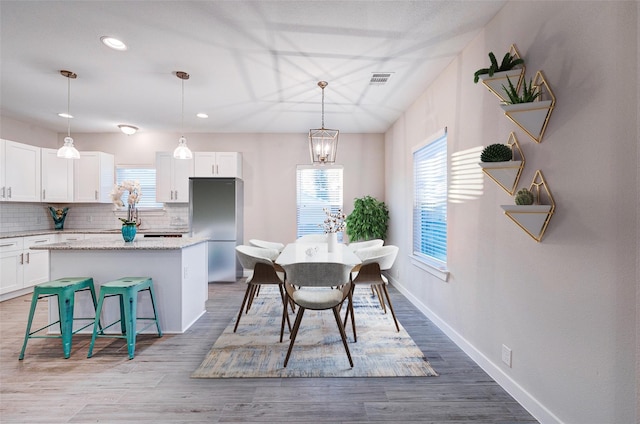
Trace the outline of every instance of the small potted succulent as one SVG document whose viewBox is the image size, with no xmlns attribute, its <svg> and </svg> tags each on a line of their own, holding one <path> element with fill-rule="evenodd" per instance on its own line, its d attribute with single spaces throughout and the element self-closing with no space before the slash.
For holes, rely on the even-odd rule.
<svg viewBox="0 0 640 424">
<path fill-rule="evenodd" d="M 510 136 L 508 144 L 491 144 L 484 148 L 480 156 L 481 161 L 479 164 L 485 174 L 493 180 L 510 195 L 514 195 L 521 174 L 524 167 L 524 155 L 518 144 L 515 134 L 512 132 Z"/>
<path fill-rule="evenodd" d="M 506 95 L 503 102 L 500 106 L 503 110 L 506 116 L 519 126 L 523 130 L 537 143 L 541 141 L 551 112 L 555 103 L 555 99 L 540 70 L 534 78 L 529 80 L 528 85 L 526 79 L 522 83 L 521 91 L 508 77 L 507 80 L 508 86 L 502 85 L 502 90 Z"/>
<path fill-rule="evenodd" d="M 524 65 L 524 60 L 514 55 L 510 52 L 506 52 L 499 66 L 495 56 L 493 52 L 489 52 L 489 56 L 491 64 L 488 68 L 482 68 L 477 70 L 474 74 L 474 83 L 476 83 L 480 80 L 482 75 L 487 75 L 492 78 L 497 73 L 513 70 L 516 66 L 520 65 Z M 516 75 L 517 75 L 521 72 L 519 71 Z"/>
<path fill-rule="evenodd" d="M 514 104 L 529 103 L 535 101 L 541 94 L 539 87 L 534 85 L 531 78 L 528 87 L 525 79 L 523 82 L 523 87 L 520 94 L 515 86 L 514 86 L 509 77 L 507 77 L 509 87 L 502 86 L 504 90 L 507 95 L 508 100 L 504 99 L 506 104 Z"/>
<path fill-rule="evenodd" d="M 513 153 L 511 147 L 505 144 L 500 144 L 498 143 L 489 145 L 483 149 L 480 156 L 481 162 L 501 162 L 508 161 L 512 160 Z"/>
<path fill-rule="evenodd" d="M 534 195 L 530 190 L 526 188 L 522 188 L 516 193 L 515 198 L 515 204 L 518 205 L 533 205 L 535 200 Z"/>
</svg>

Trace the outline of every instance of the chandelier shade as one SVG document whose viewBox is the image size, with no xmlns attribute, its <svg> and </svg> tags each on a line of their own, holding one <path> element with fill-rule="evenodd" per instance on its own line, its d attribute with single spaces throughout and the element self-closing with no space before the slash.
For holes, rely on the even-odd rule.
<svg viewBox="0 0 640 424">
<path fill-rule="evenodd" d="M 79 159 L 80 155 L 79 151 L 75 148 L 73 139 L 70 134 L 70 121 L 71 117 L 70 110 L 70 83 L 71 79 L 77 78 L 77 74 L 67 70 L 61 70 L 60 73 L 62 76 L 66 77 L 68 82 L 67 111 L 66 115 L 67 121 L 67 136 L 65 137 L 63 146 L 57 151 L 57 157 L 68 159 Z"/>
<path fill-rule="evenodd" d="M 322 90 L 322 123 L 320 129 L 310 129 L 308 137 L 309 139 L 309 146 L 311 159 L 313 164 L 321 164 L 321 165 L 334 163 L 336 158 L 339 130 L 329 129 L 324 128 L 324 89 L 329 84 L 325 81 L 321 81 L 317 84 Z"/>
<path fill-rule="evenodd" d="M 181 135 L 178 142 L 178 146 L 176 148 L 173 153 L 173 157 L 177 159 L 192 159 L 193 155 L 191 150 L 188 148 L 186 138 L 182 135 Z M 184 135 L 184 81 L 189 79 L 190 75 L 186 72 L 181 71 L 177 71 L 176 76 L 182 80 L 182 105 L 181 130 Z"/>
</svg>

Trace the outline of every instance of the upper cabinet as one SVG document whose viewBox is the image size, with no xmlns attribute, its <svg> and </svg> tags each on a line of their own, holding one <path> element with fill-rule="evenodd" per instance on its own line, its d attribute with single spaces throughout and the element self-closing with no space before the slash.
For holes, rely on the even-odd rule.
<svg viewBox="0 0 640 424">
<path fill-rule="evenodd" d="M 0 149 L 0 164 L 2 167 L 0 171 L 2 184 L 0 187 L 0 200 L 7 201 L 32 202 L 41 202 L 41 148 L 7 140 L 1 140 Z"/>
<path fill-rule="evenodd" d="M 85 203 L 111 203 L 110 193 L 115 182 L 115 174 L 114 155 L 102 152 L 80 152 L 80 159 L 74 161 L 74 202 Z"/>
<path fill-rule="evenodd" d="M 166 203 L 187 203 L 189 200 L 189 177 L 194 176 L 194 159 L 175 159 L 172 152 L 156 152 L 156 201 Z"/>
<path fill-rule="evenodd" d="M 72 202 L 74 194 L 73 191 L 74 182 L 73 178 L 74 174 L 74 160 L 67 159 L 58 157 L 56 149 L 41 148 L 41 200 L 44 202 Z"/>
<path fill-rule="evenodd" d="M 238 152 L 194 152 L 194 177 L 221 177 L 242 178 L 242 154 Z"/>
</svg>

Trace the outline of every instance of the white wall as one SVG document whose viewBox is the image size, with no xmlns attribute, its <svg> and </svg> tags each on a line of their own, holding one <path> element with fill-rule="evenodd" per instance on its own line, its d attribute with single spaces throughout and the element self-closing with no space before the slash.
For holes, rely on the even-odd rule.
<svg viewBox="0 0 640 424">
<path fill-rule="evenodd" d="M 449 202 L 448 229 L 448 263 L 451 274 L 447 283 L 412 265 L 407 255 L 399 255 L 392 279 L 423 310 L 542 422 L 591 423 L 637 423 L 636 292 L 638 277 L 638 97 L 638 7 L 636 2 L 516 2 L 509 2 L 427 91 L 411 106 L 386 134 L 386 196 L 392 218 L 389 242 L 397 244 L 407 252 L 411 244 L 411 148 L 441 128 L 448 127 L 450 156 L 489 144 L 506 142 L 510 131 L 515 131 L 527 160 L 519 187 L 528 187 L 537 169 L 541 169 L 557 204 L 542 243 L 536 242 L 502 214 L 499 204 L 513 204 L 511 197 L 486 176 L 480 192 L 461 203 Z M 541 144 L 536 144 L 503 115 L 496 97 L 480 84 L 473 84 L 473 71 L 488 65 L 488 51 L 503 56 L 513 42 L 526 60 L 527 79 L 542 69 L 558 101 Z M 501 363 L 501 348 L 504 343 L 514 351 L 512 369 Z"/>
</svg>

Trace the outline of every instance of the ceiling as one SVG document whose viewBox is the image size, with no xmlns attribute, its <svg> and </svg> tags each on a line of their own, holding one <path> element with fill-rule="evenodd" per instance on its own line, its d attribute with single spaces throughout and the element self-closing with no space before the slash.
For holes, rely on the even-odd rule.
<svg viewBox="0 0 640 424">
<path fill-rule="evenodd" d="M 14 1 L 0 0 L 1 70 L 0 103 L 2 115 L 63 133 L 67 132 L 67 120 L 56 115 L 67 110 L 68 84 L 70 80 L 71 133 L 118 132 L 117 124 L 132 124 L 147 132 L 186 132 L 305 133 L 311 128 L 321 128 L 322 91 L 317 81 L 326 80 L 324 126 L 346 133 L 383 133 L 504 5 L 502 1 L 302 1 Z M 101 35 L 117 37 L 129 46 L 123 53 L 108 48 L 100 42 Z M 385 85 L 370 85 L 373 73 L 391 73 Z M 191 79 L 184 81 L 184 123 L 182 117 L 182 80 L 176 77 L 175 71 L 189 72 Z M 77 73 L 77 79 L 69 80 L 59 74 L 64 69 Z M 209 114 L 207 119 L 196 118 L 197 111 Z"/>
</svg>

